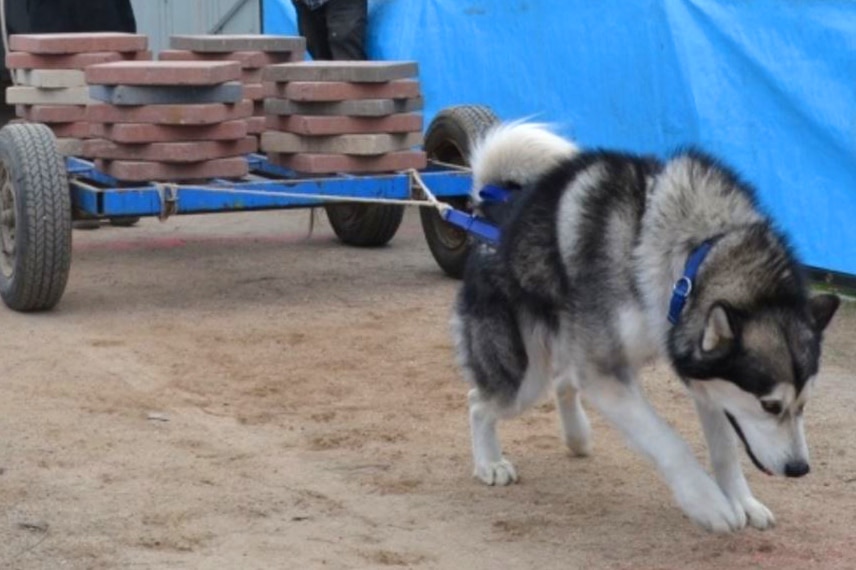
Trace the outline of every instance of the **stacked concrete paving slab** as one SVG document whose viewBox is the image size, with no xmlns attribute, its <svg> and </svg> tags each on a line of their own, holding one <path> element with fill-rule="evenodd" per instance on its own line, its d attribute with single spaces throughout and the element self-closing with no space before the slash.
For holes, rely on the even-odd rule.
<svg viewBox="0 0 856 570">
<path fill-rule="evenodd" d="M 244 87 L 244 97 L 254 102 L 254 114 L 248 121 L 248 133 L 256 135 L 260 134 L 265 128 L 262 75 L 262 70 L 265 66 L 288 62 L 301 61 L 305 59 L 305 39 L 301 37 L 286 36 L 230 35 L 191 35 L 187 36 L 172 36 L 170 40 L 171 50 L 162 51 L 159 55 L 160 60 L 173 61 L 217 61 L 228 60 L 240 62 L 242 68 L 241 81 Z"/>
<path fill-rule="evenodd" d="M 85 152 L 96 158 L 97 168 L 122 181 L 168 181 L 245 176 L 248 170 L 244 155 L 257 151 L 257 139 L 247 136 L 246 118 L 252 113 L 252 102 L 243 99 L 243 87 L 240 82 L 241 63 L 233 61 L 159 61 L 155 62 L 119 62 L 90 66 L 85 73 L 91 96 L 103 103 L 87 107 L 87 120 L 92 123 L 91 131 L 97 138 L 85 142 Z"/>
<path fill-rule="evenodd" d="M 425 167 L 426 153 L 413 149 L 422 144 L 422 102 L 419 83 L 414 77 L 419 73 L 415 62 L 356 61 L 318 61 L 272 65 L 265 68 L 263 74 L 265 90 L 266 132 L 262 135 L 261 146 L 273 163 L 301 172 L 319 174 L 342 172 L 383 172 Z"/>
<path fill-rule="evenodd" d="M 83 70 L 89 65 L 117 61 L 151 59 L 151 53 L 147 51 L 147 38 L 143 35 L 119 33 L 95 33 L 73 34 L 40 34 L 14 35 L 10 37 L 10 51 L 6 57 L 6 65 L 13 77 L 15 85 L 7 89 L 6 103 L 16 105 L 16 114 L 21 120 L 44 123 L 53 130 L 58 139 L 58 150 L 63 154 L 83 155 L 83 140 L 89 137 L 89 127 L 85 121 L 85 108 L 94 101 L 90 97 Z"/>
</svg>

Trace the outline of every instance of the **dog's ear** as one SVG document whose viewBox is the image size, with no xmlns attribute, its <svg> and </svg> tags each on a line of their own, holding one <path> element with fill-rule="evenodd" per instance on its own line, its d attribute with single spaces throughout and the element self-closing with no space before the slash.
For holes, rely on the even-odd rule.
<svg viewBox="0 0 856 570">
<path fill-rule="evenodd" d="M 701 342 L 701 348 L 703 352 L 707 354 L 716 353 L 722 353 L 730 349 L 734 344 L 736 336 L 735 320 L 723 303 L 715 303 L 711 308 L 708 313 Z"/>
<path fill-rule="evenodd" d="M 812 318 L 815 331 L 819 333 L 823 331 L 828 325 L 840 305 L 840 299 L 837 295 L 831 294 L 824 294 L 815 296 L 809 299 L 809 308 Z"/>
</svg>

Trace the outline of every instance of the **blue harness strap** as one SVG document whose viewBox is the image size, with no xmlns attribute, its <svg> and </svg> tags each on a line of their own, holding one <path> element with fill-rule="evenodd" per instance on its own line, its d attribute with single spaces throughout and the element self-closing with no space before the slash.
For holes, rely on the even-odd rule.
<svg viewBox="0 0 856 570">
<path fill-rule="evenodd" d="M 483 201 L 502 202 L 507 202 L 511 197 L 511 192 L 505 188 L 493 185 L 485 185 L 479 192 L 479 196 Z"/>
<path fill-rule="evenodd" d="M 442 216 L 445 221 L 464 230 L 485 242 L 497 245 L 500 240 L 500 232 L 499 228 L 477 216 L 453 209 L 448 209 L 443 212 Z M 511 192 L 505 188 L 493 185 L 485 185 L 478 193 L 480 198 L 486 202 L 495 202 L 504 203 L 509 201 L 511 197 Z"/>
<path fill-rule="evenodd" d="M 500 232 L 499 228 L 472 215 L 453 209 L 448 209 L 444 211 L 442 216 L 444 220 L 478 237 L 483 240 L 493 244 L 499 244 Z"/>
<path fill-rule="evenodd" d="M 683 275 L 675 282 L 669 307 L 668 318 L 669 322 L 674 325 L 679 322 L 681 313 L 685 305 L 687 299 L 690 295 L 693 289 L 694 283 L 700 267 L 718 237 L 705 241 L 694 249 L 687 258 Z"/>
</svg>

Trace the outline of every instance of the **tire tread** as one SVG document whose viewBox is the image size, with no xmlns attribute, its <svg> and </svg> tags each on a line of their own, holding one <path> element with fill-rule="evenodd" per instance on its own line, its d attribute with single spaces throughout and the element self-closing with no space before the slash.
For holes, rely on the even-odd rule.
<svg viewBox="0 0 856 570">
<path fill-rule="evenodd" d="M 71 257 L 71 228 L 70 197 L 66 172 L 61 156 L 57 153 L 53 133 L 41 124 L 13 124 L 0 129 L 0 142 L 9 161 L 6 165 L 10 172 L 18 206 L 16 220 L 16 252 L 15 269 L 11 279 L 2 290 L 4 302 L 11 308 L 20 311 L 34 311 L 52 309 L 62 296 L 68 279 Z M 19 219 L 22 212 L 25 219 Z"/>
<path fill-rule="evenodd" d="M 443 109 L 434 118 L 428 128 L 425 137 L 425 148 L 430 161 L 436 145 L 458 138 L 463 139 L 454 141 L 461 152 L 462 165 L 469 165 L 469 156 L 473 143 L 482 138 L 489 128 L 498 123 L 499 119 L 489 107 L 478 105 L 458 105 Z M 455 249 L 449 248 L 437 237 L 445 223 L 435 210 L 422 209 L 419 216 L 430 252 L 442 270 L 450 277 L 460 278 L 463 274 L 472 241 L 468 239 L 466 244 Z M 466 198 L 447 200 L 457 208 L 465 208 Z"/>
</svg>

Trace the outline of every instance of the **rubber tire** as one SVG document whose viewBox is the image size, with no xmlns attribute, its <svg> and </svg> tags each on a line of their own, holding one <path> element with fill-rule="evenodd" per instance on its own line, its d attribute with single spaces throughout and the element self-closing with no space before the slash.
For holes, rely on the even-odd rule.
<svg viewBox="0 0 856 570">
<path fill-rule="evenodd" d="M 71 259 L 72 221 L 69 186 L 64 161 L 56 150 L 56 141 L 52 132 L 43 124 L 10 124 L 0 129 L 0 161 L 8 173 L 14 200 L 14 252 L 0 270 L 0 296 L 9 308 L 23 312 L 49 310 L 58 303 L 64 292 L 68 279 Z"/>
<path fill-rule="evenodd" d="M 343 204 L 329 204 L 325 206 L 326 215 L 338 239 L 348 245 L 360 247 L 378 247 L 387 244 L 395 235 L 403 220 L 404 206 L 352 203 Z"/>
<path fill-rule="evenodd" d="M 132 227 L 140 221 L 140 217 L 136 216 L 122 216 L 120 217 L 114 217 L 109 219 L 110 225 L 116 227 Z"/>
<path fill-rule="evenodd" d="M 473 105 L 462 105 L 447 108 L 438 113 L 431 123 L 426 133 L 424 147 L 429 159 L 466 166 L 473 143 L 480 139 L 488 129 L 500 121 L 489 107 Z M 434 209 L 420 208 L 420 215 L 423 231 L 430 251 L 436 262 L 447 275 L 454 278 L 462 278 L 468 256 L 474 241 L 466 232 L 445 222 Z M 469 210 L 468 198 L 454 198 L 446 201 L 458 209 Z"/>
</svg>

